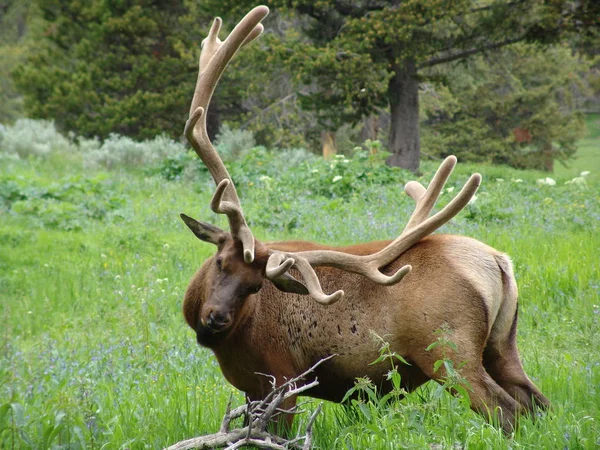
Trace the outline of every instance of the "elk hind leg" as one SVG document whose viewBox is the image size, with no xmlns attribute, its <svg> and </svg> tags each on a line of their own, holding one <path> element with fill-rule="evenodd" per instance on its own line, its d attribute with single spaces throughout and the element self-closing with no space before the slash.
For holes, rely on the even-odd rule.
<svg viewBox="0 0 600 450">
<path fill-rule="evenodd" d="M 518 305 L 517 300 L 518 292 L 510 260 L 505 255 L 496 255 L 496 260 L 502 273 L 503 297 L 500 309 L 495 319 L 483 353 L 483 363 L 487 371 L 495 381 L 529 412 L 533 412 L 536 406 L 546 408 L 550 406 L 550 402 L 531 381 L 525 373 L 518 352 L 516 342 L 518 315 Z"/>
<path fill-rule="evenodd" d="M 455 367 L 459 367 L 458 371 L 463 379 L 468 383 L 467 390 L 469 394 L 470 405 L 472 409 L 489 420 L 493 421 L 497 420 L 499 424 L 506 433 L 514 431 L 516 416 L 520 413 L 522 406 L 491 377 L 480 362 L 481 350 L 465 351 L 459 348 L 458 352 L 453 352 L 451 359 Z M 442 384 L 446 381 L 447 375 L 443 367 L 436 372 L 432 372 L 435 361 L 442 359 L 446 356 L 436 349 L 428 353 L 427 357 L 419 364 L 420 368 L 431 378 Z M 459 365 L 466 361 L 464 367 Z"/>
<path fill-rule="evenodd" d="M 515 315 L 513 331 L 509 334 L 507 338 L 498 342 L 492 334 L 483 353 L 483 363 L 487 371 L 495 381 L 530 413 L 534 412 L 536 407 L 543 408 L 548 408 L 550 404 L 549 400 L 545 397 L 525 373 L 517 350 L 515 334 L 516 334 L 516 315 Z"/>
</svg>

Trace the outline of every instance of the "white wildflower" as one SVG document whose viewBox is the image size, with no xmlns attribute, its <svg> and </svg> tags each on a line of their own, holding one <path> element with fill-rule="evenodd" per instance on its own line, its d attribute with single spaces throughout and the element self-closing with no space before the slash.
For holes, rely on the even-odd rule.
<svg viewBox="0 0 600 450">
<path fill-rule="evenodd" d="M 499 183 L 506 181 L 502 178 L 496 178 L 496 182 L 500 182 Z"/>
<path fill-rule="evenodd" d="M 537 180 L 537 184 L 541 186 L 541 185 L 545 185 L 552 186 L 556 185 L 556 181 L 553 179 L 549 177 L 545 177 L 547 178 Z"/>
<path fill-rule="evenodd" d="M 170 247 L 171 246 L 167 243 L 166 242 L 163 246 L 164 249 L 169 249 Z"/>
<path fill-rule="evenodd" d="M 521 183 L 524 181 L 521 179 L 512 179 L 511 181 L 515 183 Z"/>
<path fill-rule="evenodd" d="M 584 171 L 580 173 L 580 177 L 585 177 L 591 173 L 590 171 Z"/>
<path fill-rule="evenodd" d="M 473 197 L 469 200 L 468 204 L 472 204 L 476 201 L 478 197 L 477 195 L 473 195 Z"/>
<path fill-rule="evenodd" d="M 342 178 L 343 177 L 338 175 L 334 177 L 332 181 L 334 183 L 341 180 Z"/>
<path fill-rule="evenodd" d="M 583 187 L 587 186 L 587 183 L 584 177 L 582 176 L 578 177 L 576 177 L 570 180 L 565 182 L 565 184 L 574 184 L 579 186 L 583 186 Z"/>
<path fill-rule="evenodd" d="M 450 193 L 454 191 L 455 187 L 451 186 L 452 187 L 448 187 L 446 190 L 447 193 Z"/>
</svg>

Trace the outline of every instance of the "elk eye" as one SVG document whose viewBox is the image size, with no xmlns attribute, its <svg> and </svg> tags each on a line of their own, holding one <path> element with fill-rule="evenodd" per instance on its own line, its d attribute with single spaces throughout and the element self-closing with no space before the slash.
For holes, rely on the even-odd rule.
<svg viewBox="0 0 600 450">
<path fill-rule="evenodd" d="M 223 259 L 220 258 L 216 259 L 216 265 L 218 269 L 218 270 L 222 270 L 222 260 Z"/>
</svg>

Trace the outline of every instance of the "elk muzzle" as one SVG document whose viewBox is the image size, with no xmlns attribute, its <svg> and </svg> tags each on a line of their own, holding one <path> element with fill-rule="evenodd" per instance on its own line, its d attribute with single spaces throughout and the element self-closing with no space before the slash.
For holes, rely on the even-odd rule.
<svg viewBox="0 0 600 450">
<path fill-rule="evenodd" d="M 231 312 L 222 310 L 219 308 L 213 306 L 209 306 L 203 310 L 201 319 L 202 325 L 208 328 L 215 333 L 225 330 L 231 326 L 233 319 Z"/>
</svg>

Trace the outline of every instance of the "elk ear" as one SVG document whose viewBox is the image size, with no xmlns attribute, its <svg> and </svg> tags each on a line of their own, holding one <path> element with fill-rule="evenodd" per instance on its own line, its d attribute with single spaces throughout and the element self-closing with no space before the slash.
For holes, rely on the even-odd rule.
<svg viewBox="0 0 600 450">
<path fill-rule="evenodd" d="M 225 232 L 219 228 L 213 225 L 206 223 L 197 221 L 194 219 L 182 213 L 180 215 L 181 218 L 192 232 L 196 235 L 196 237 L 205 242 L 211 243 L 218 246 L 222 243 Z"/>
<path fill-rule="evenodd" d="M 309 292 L 306 286 L 295 278 L 287 273 L 284 273 L 282 276 L 275 278 L 269 280 L 280 290 L 284 292 L 300 294 L 308 296 Z"/>
</svg>

